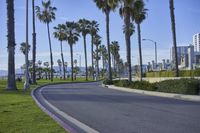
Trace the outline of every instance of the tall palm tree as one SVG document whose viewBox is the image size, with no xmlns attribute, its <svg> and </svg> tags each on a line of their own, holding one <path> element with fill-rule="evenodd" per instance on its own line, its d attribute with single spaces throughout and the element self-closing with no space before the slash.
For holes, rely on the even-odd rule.
<svg viewBox="0 0 200 133">
<path fill-rule="evenodd" d="M 65 40 L 66 40 L 65 27 L 65 25 L 63 24 L 58 24 L 57 28 L 56 26 L 55 28 L 54 26 L 55 32 L 53 33 L 55 38 L 56 38 L 60 41 L 61 55 L 62 62 L 63 66 L 64 79 L 65 81 L 66 77 L 65 73 L 66 73 L 64 61 L 63 50 L 62 42 Z"/>
<path fill-rule="evenodd" d="M 33 66 L 33 70 L 32 83 L 35 84 L 36 84 L 36 65 L 35 67 L 36 61 L 36 39 L 35 24 L 35 0 L 32 0 L 32 24 L 33 28 L 32 39 L 32 54 Z"/>
<path fill-rule="evenodd" d="M 110 50 L 110 40 L 109 25 L 109 20 L 110 22 L 109 18 L 110 12 L 115 10 L 118 5 L 118 0 L 94 0 L 94 3 L 95 1 L 97 7 L 101 10 L 102 10 L 103 13 L 105 13 L 106 19 L 106 28 L 107 42 L 108 56 L 109 72 L 109 80 L 113 81 L 112 80 L 112 74 L 111 65 Z"/>
<path fill-rule="evenodd" d="M 62 69 L 61 71 L 62 63 L 62 62 L 59 58 L 57 61 L 59 67 L 60 77 L 62 76 Z"/>
<path fill-rule="evenodd" d="M 14 15 L 14 0 L 6 0 L 7 6 L 7 35 L 8 33 L 7 38 L 8 44 L 7 49 L 8 47 L 8 80 L 6 89 L 9 90 L 17 90 L 15 78 L 15 44 L 16 46 L 15 41 L 15 33 L 14 29 L 15 31 Z"/>
<path fill-rule="evenodd" d="M 51 81 L 53 81 L 53 57 L 52 52 L 51 41 L 50 32 L 49 25 L 54 19 L 55 21 L 55 12 L 57 9 L 56 7 L 52 7 L 51 5 L 51 1 L 49 0 L 46 2 L 42 1 L 42 8 L 38 6 L 36 6 L 36 14 L 39 20 L 44 23 L 46 24 L 48 32 L 49 45 L 50 51 L 51 71 Z"/>
<path fill-rule="evenodd" d="M 96 54 L 95 52 L 96 56 L 95 55 L 96 63 L 96 71 L 97 69 L 96 74 L 96 80 L 98 80 L 99 74 L 99 53 L 98 55 L 99 51 L 99 46 L 101 43 L 101 38 L 97 33 L 94 37 L 94 44 L 96 47 Z"/>
<path fill-rule="evenodd" d="M 30 86 L 29 81 L 30 80 L 29 77 L 29 64 L 28 60 L 29 62 L 28 57 L 28 44 L 29 46 L 28 41 L 28 0 L 26 0 L 26 36 L 25 51 L 25 62 L 26 66 L 25 77 L 24 90 L 28 90 Z"/>
<path fill-rule="evenodd" d="M 125 29 L 124 27 L 125 33 L 126 49 L 127 62 L 128 68 L 128 81 L 131 82 L 132 80 L 132 76 L 131 61 L 131 40 L 130 42 L 131 30 L 130 31 L 131 24 L 130 19 L 132 10 L 133 10 L 135 0 L 123 0 L 123 5 L 121 5 L 120 9 L 120 13 L 121 17 L 125 18 L 124 19 L 124 23 Z"/>
<path fill-rule="evenodd" d="M 67 36 L 65 37 L 67 37 L 66 40 L 67 40 L 70 47 L 71 61 L 71 79 L 73 82 L 73 73 L 74 69 L 73 60 L 73 45 L 76 44 L 77 40 L 78 41 L 80 34 L 79 36 L 78 27 L 79 25 L 77 23 L 73 22 L 66 22 L 65 27 L 65 32 Z"/>
<path fill-rule="evenodd" d="M 102 66 L 103 72 L 105 71 L 105 62 L 106 58 L 105 60 L 105 54 L 107 54 L 107 50 L 105 45 L 100 45 L 99 50 L 101 56 L 102 62 Z M 104 77 L 104 73 L 103 73 L 103 74 Z"/>
<path fill-rule="evenodd" d="M 91 55 L 92 59 L 91 57 L 92 63 L 92 67 L 91 65 L 92 70 L 91 73 L 92 71 L 93 81 L 94 79 L 94 60 L 93 53 L 94 49 L 93 51 L 93 46 L 94 44 L 93 43 L 94 37 L 97 33 L 99 30 L 99 23 L 98 25 L 97 21 L 94 21 L 94 20 L 90 22 L 89 26 L 91 38 Z"/>
<path fill-rule="evenodd" d="M 173 45 L 174 49 L 175 59 L 173 59 L 173 60 L 175 64 L 176 77 L 179 77 L 178 61 L 177 53 L 177 49 L 176 34 L 175 20 L 174 9 L 174 0 L 169 0 L 170 15 L 171 19 L 171 27 L 172 31 Z"/>
<path fill-rule="evenodd" d="M 87 55 L 86 40 L 86 35 L 89 34 L 90 30 L 90 21 L 85 19 L 81 19 L 78 21 L 79 27 L 79 31 L 82 35 L 83 36 L 84 46 L 85 60 L 85 66 L 86 76 L 86 80 L 88 80 L 88 76 L 87 61 Z"/>
<path fill-rule="evenodd" d="M 132 14 L 133 19 L 137 25 L 138 39 L 139 56 L 140 64 L 140 81 L 142 81 L 142 75 L 143 73 L 142 69 L 143 71 L 142 64 L 143 64 L 142 61 L 142 57 L 141 42 L 141 30 L 140 25 L 143 21 L 144 20 L 145 20 L 147 13 L 147 9 L 145 9 L 145 5 L 143 0 L 139 0 L 135 2 Z"/>
<path fill-rule="evenodd" d="M 117 55 L 119 55 L 119 53 L 120 47 L 118 41 L 112 41 L 110 47 L 111 52 L 113 59 L 113 67 L 115 73 L 116 71 L 116 65 Z"/>
</svg>

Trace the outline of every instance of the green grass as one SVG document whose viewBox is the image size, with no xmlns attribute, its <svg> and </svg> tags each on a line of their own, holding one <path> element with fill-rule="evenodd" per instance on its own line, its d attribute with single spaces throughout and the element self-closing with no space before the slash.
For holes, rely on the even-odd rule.
<svg viewBox="0 0 200 133">
<path fill-rule="evenodd" d="M 0 133 L 63 133 L 66 131 L 61 127 L 52 119 L 37 106 L 32 98 L 30 94 L 32 89 L 39 86 L 49 83 L 52 83 L 48 80 L 41 80 L 37 81 L 38 85 L 31 85 L 31 89 L 29 91 L 25 92 L 24 93 L 23 87 L 23 83 L 25 82 L 17 82 L 17 85 L 18 91 L 9 91 L 5 90 L 6 86 L 6 80 L 0 80 Z M 70 82 L 70 80 L 64 81 L 65 80 L 55 79 L 53 83 Z M 73 82 L 85 82 L 85 78 L 76 78 L 78 79 L 77 80 Z"/>
</svg>

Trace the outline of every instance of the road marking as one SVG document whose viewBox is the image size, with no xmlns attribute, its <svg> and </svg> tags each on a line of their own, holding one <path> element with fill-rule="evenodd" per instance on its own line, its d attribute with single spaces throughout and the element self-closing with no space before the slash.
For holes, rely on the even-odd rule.
<svg viewBox="0 0 200 133">
<path fill-rule="evenodd" d="M 88 133 L 99 133 L 97 130 L 93 129 L 85 124 L 81 122 L 67 114 L 60 110 L 50 103 L 43 97 L 42 92 L 42 90 L 45 88 L 41 88 L 39 92 L 40 92 L 41 96 L 44 100 L 45 103 L 50 107 L 57 113 L 69 121 L 77 126 L 83 130 Z"/>
</svg>

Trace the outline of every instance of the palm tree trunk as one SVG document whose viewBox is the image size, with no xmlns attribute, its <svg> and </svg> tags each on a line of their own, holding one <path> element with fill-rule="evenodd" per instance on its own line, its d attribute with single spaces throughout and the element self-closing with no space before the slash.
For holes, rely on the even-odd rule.
<svg viewBox="0 0 200 133">
<path fill-rule="evenodd" d="M 130 24 L 130 11 L 129 13 L 128 9 L 124 9 L 126 10 L 125 13 L 124 22 L 126 27 L 125 32 L 126 47 L 127 55 L 126 54 L 127 58 L 128 72 L 128 81 L 130 82 L 132 81 L 132 77 L 131 62 L 131 48 L 130 33 L 130 28 L 129 30 Z M 126 2 L 125 5 L 126 7 Z"/>
<path fill-rule="evenodd" d="M 93 45 L 94 47 L 93 40 L 93 34 L 91 37 L 91 50 L 92 64 L 92 71 L 93 81 L 95 79 L 94 74 L 94 62 L 93 59 L 94 61 L 93 50 Z"/>
<path fill-rule="evenodd" d="M 86 76 L 86 80 L 88 80 L 88 75 L 87 62 L 87 56 L 86 43 L 86 36 L 83 36 L 84 42 L 84 46 L 85 60 L 85 66 Z"/>
<path fill-rule="evenodd" d="M 50 62 L 51 68 L 51 83 L 53 80 L 53 58 L 52 53 L 51 40 L 50 36 L 49 23 L 47 23 L 48 37 L 49 41 L 50 55 L 50 60 L 51 64 Z"/>
<path fill-rule="evenodd" d="M 7 46 L 8 50 L 8 80 L 6 89 L 9 90 L 17 90 L 15 78 L 15 33 L 14 28 L 15 30 L 14 26 L 15 28 L 14 21 L 14 0 L 6 0 L 7 6 L 7 25 L 8 33 L 7 37 L 8 43 L 8 48 Z"/>
<path fill-rule="evenodd" d="M 108 55 L 108 61 L 109 69 L 108 67 L 109 73 L 109 80 L 112 81 L 112 76 L 111 63 L 110 49 L 110 41 L 109 28 L 109 13 L 107 10 L 106 15 L 106 29 L 107 41 Z"/>
<path fill-rule="evenodd" d="M 141 35 L 140 24 L 137 24 L 138 36 L 138 43 L 139 53 L 140 67 L 140 81 L 142 81 L 142 76 L 143 72 L 142 65 L 142 55 L 141 42 Z"/>
<path fill-rule="evenodd" d="M 25 55 L 26 69 L 25 77 L 24 90 L 28 90 L 29 88 L 29 68 L 28 53 L 28 44 L 29 46 L 28 39 L 28 0 L 26 0 L 26 44 Z"/>
<path fill-rule="evenodd" d="M 175 62 L 176 76 L 177 77 L 179 77 L 178 60 L 177 54 L 177 50 L 176 35 L 176 31 L 175 22 L 174 7 L 174 1 L 173 0 L 169 0 L 170 10 L 171 24 L 172 28 L 171 26 L 172 30 L 173 44 L 174 47 L 175 59 L 173 59 Z"/>
<path fill-rule="evenodd" d="M 71 79 L 73 82 L 73 69 L 74 71 L 73 64 L 73 46 L 74 45 L 70 44 L 70 48 L 71 60 Z"/>
<path fill-rule="evenodd" d="M 113 67 L 114 65 L 113 69 L 115 73 L 116 71 L 116 61 L 115 56 L 117 55 L 113 56 L 113 63 L 114 64 Z"/>
<path fill-rule="evenodd" d="M 104 62 L 105 63 L 103 55 L 103 51 L 102 53 L 102 69 L 103 69 L 102 73 L 102 77 L 104 77 L 104 64 L 105 66 Z"/>
<path fill-rule="evenodd" d="M 99 78 L 99 60 L 98 49 L 98 45 L 96 46 L 97 52 L 97 81 Z"/>
<path fill-rule="evenodd" d="M 35 25 L 35 8 L 34 1 L 36 0 L 32 0 L 32 15 L 33 19 L 32 17 L 33 21 L 32 19 L 33 26 L 32 41 L 33 50 L 32 48 L 33 51 L 32 52 L 33 68 L 33 72 L 32 83 L 35 84 L 36 84 L 36 68 L 35 64 L 36 60 L 36 40 Z"/>
<path fill-rule="evenodd" d="M 64 76 L 64 80 L 66 80 L 66 76 L 65 73 L 66 73 L 65 69 L 64 58 L 63 54 L 62 41 L 60 41 L 61 49 L 61 57 L 63 65 L 63 70 Z"/>
</svg>

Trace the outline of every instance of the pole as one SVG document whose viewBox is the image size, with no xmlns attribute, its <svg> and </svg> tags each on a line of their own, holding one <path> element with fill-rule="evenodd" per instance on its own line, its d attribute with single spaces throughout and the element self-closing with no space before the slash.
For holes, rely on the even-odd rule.
<svg viewBox="0 0 200 133">
<path fill-rule="evenodd" d="M 28 90 L 29 88 L 29 78 L 28 65 L 29 65 L 28 58 L 28 44 L 29 46 L 28 41 L 28 0 L 26 0 L 26 42 L 25 55 L 26 69 L 25 77 L 24 90 Z"/>
</svg>

